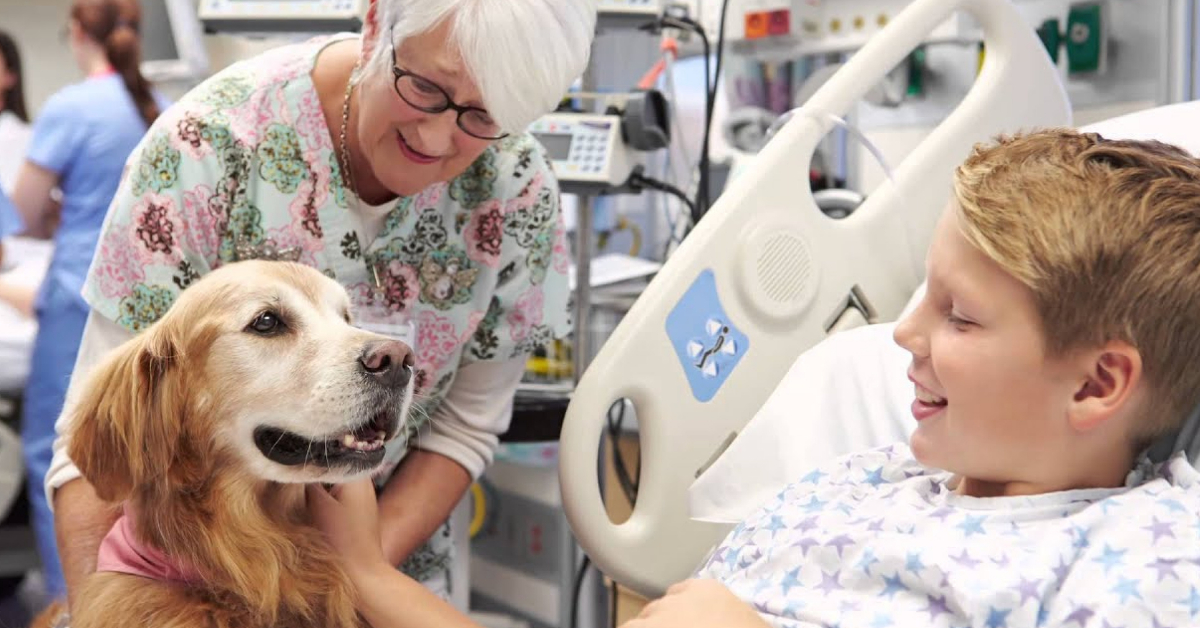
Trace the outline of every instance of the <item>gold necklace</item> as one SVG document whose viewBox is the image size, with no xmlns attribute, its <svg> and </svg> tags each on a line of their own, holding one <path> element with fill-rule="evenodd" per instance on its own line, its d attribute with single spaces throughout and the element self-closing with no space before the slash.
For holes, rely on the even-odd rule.
<svg viewBox="0 0 1200 628">
<path fill-rule="evenodd" d="M 358 69 L 357 63 L 347 80 L 342 111 L 342 119 L 340 131 L 340 155 L 342 163 L 341 177 L 343 186 L 356 196 L 358 196 L 354 180 L 347 142 L 347 133 L 350 110 L 350 102 L 353 85 L 353 78 Z"/>
<path fill-rule="evenodd" d="M 347 142 L 347 134 L 350 109 L 350 102 L 353 85 L 353 79 L 359 68 L 359 64 L 356 64 L 347 82 L 343 103 L 339 142 L 339 149 L 342 166 L 340 173 L 343 187 L 347 189 L 358 199 L 358 194 L 355 185 Z M 363 259 L 372 273 L 373 287 L 373 296 L 382 297 L 383 287 L 379 277 L 378 264 L 371 261 L 367 253 L 364 249 L 362 253 Z"/>
</svg>

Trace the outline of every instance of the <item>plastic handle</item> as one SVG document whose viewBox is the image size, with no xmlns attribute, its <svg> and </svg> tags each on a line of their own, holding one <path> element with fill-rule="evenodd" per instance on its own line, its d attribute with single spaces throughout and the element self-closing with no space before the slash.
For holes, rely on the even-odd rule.
<svg viewBox="0 0 1200 628">
<path fill-rule="evenodd" d="M 979 116 L 994 114 L 1002 128 L 1018 122 L 1035 124 L 1070 117 L 1059 113 L 1057 102 L 1067 102 L 1060 86 L 1039 49 L 1032 30 L 1008 0 L 915 0 L 820 89 L 803 108 L 814 115 L 795 115 L 754 159 L 754 167 L 732 185 L 654 279 L 600 351 L 578 385 L 561 433 L 560 474 L 564 507 L 576 537 L 601 571 L 648 597 L 660 594 L 670 583 L 689 576 L 704 552 L 693 549 L 717 542 L 726 527 L 687 520 L 685 513 L 688 479 L 706 460 L 687 459 L 692 468 L 680 469 L 669 464 L 680 444 L 672 439 L 695 438 L 712 452 L 729 434 L 689 422 L 691 412 L 753 412 L 755 398 L 760 404 L 775 382 L 746 381 L 764 376 L 742 366 L 723 385 L 741 390 L 737 408 L 718 392 L 708 409 L 686 392 L 690 388 L 663 327 L 668 309 L 677 303 L 701 269 L 714 266 L 718 275 L 728 270 L 716 265 L 731 257 L 713 246 L 737 246 L 717 238 L 737 226 L 753 220 L 755 214 L 746 208 L 764 197 L 760 184 L 804 172 L 815 149 L 830 128 L 827 118 L 843 114 L 956 10 L 968 10 L 981 22 L 990 55 L 981 75 L 963 102 L 895 172 L 900 181 L 914 156 L 961 146 L 961 137 L 976 137 L 982 127 Z M 638 498 L 630 519 L 617 526 L 610 521 L 601 496 L 596 464 L 606 413 L 611 404 L 624 396 L 636 407 L 641 439 L 642 463 Z M 1035 72 L 1028 79 L 1058 86 L 1059 91 L 1040 104 L 1011 103 L 1002 113 L 987 100 L 1004 97 L 1002 79 L 1006 62 Z M 782 347 L 797 346 L 795 332 L 762 329 L 759 352 L 781 349 L 770 346 L 774 336 L 789 337 Z M 863 223 L 883 207 L 864 207 L 847 221 Z M 662 544 L 678 543 L 680 551 L 666 551 Z M 675 539 L 666 524 L 682 526 Z M 718 276 L 718 287 L 730 285 Z M 813 214 L 820 214 L 809 198 Z M 792 185 L 803 191 L 803 181 Z M 889 195 L 875 194 L 877 202 Z"/>
</svg>

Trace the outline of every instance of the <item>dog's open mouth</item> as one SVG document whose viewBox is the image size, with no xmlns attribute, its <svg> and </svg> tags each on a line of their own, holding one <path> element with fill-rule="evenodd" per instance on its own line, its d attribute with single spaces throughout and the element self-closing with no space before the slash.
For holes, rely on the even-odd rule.
<svg viewBox="0 0 1200 628">
<path fill-rule="evenodd" d="M 345 432 L 321 439 L 313 439 L 275 427 L 261 426 L 255 429 L 254 440 L 259 451 L 269 460 L 287 466 L 310 465 L 321 467 L 339 467 L 350 466 L 363 469 L 377 464 L 383 460 L 385 442 L 396 435 L 399 419 L 395 410 L 386 410 L 378 413 L 358 426 Z"/>
</svg>

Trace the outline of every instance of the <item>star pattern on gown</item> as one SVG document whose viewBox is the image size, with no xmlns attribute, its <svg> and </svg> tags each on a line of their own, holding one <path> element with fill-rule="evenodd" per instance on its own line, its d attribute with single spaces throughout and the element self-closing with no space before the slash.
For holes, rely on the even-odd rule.
<svg viewBox="0 0 1200 628">
<path fill-rule="evenodd" d="M 915 472 L 910 459 L 877 453 L 832 463 L 808 474 L 737 528 L 715 552 L 699 575 L 719 578 L 780 626 L 835 625 L 864 628 L 894 628 L 919 625 L 934 628 L 1032 628 L 1039 626 L 1116 628 L 1200 625 L 1200 558 L 1194 548 L 1200 537 L 1200 495 L 1192 495 L 1157 478 L 1153 493 L 1125 492 L 1114 498 L 1091 496 L 1073 499 L 1042 496 L 1011 498 L 1009 510 L 977 507 L 945 488 L 948 475 Z M 1181 482 L 1196 473 L 1182 470 L 1176 474 Z"/>
</svg>

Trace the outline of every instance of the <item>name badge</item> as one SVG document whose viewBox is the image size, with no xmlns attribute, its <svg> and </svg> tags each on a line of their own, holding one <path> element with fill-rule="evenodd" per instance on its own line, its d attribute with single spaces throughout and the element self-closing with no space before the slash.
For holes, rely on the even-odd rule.
<svg viewBox="0 0 1200 628">
<path fill-rule="evenodd" d="M 382 305 L 370 304 L 359 308 L 356 312 L 355 326 L 361 329 L 403 342 L 416 352 L 416 331 L 407 312 L 395 312 Z"/>
</svg>

